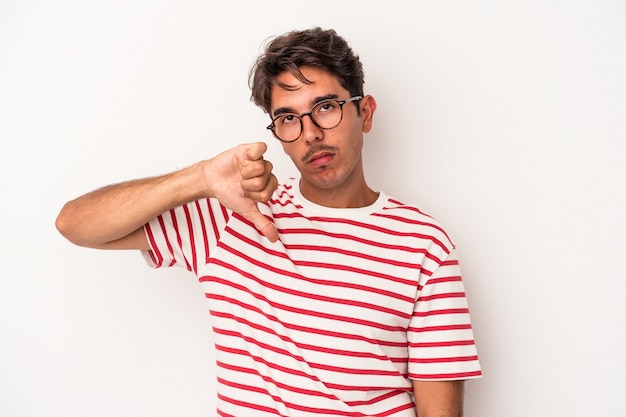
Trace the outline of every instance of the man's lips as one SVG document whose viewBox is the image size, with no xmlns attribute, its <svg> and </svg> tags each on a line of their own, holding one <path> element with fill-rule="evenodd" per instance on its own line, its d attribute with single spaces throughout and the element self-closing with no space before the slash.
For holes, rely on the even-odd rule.
<svg viewBox="0 0 626 417">
<path fill-rule="evenodd" d="M 330 152 L 326 151 L 322 151 L 314 154 L 307 160 L 307 164 L 318 167 L 318 166 L 322 166 L 327 165 L 331 162 L 334 157 L 334 154 Z"/>
<path fill-rule="evenodd" d="M 309 164 L 315 166 L 321 166 L 326 165 L 331 162 L 337 152 L 337 148 L 327 145 L 320 145 L 312 148 L 306 153 L 302 159 L 302 163 Z"/>
</svg>

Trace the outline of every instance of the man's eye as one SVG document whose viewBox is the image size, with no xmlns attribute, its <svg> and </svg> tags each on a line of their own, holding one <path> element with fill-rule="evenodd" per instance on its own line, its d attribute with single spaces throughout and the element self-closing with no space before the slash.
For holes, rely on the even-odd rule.
<svg viewBox="0 0 626 417">
<path fill-rule="evenodd" d="M 287 115 L 283 115 L 279 120 L 281 124 L 286 125 L 294 123 L 296 120 L 297 122 L 297 117 L 298 116 L 289 114 Z"/>
<path fill-rule="evenodd" d="M 338 105 L 333 101 L 326 101 L 328 102 L 323 102 L 318 105 L 318 112 L 330 112 L 338 108 Z"/>
</svg>

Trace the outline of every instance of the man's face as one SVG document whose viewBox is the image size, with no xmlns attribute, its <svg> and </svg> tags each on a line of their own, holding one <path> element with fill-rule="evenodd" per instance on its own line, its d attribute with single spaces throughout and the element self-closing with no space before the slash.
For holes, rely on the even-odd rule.
<svg viewBox="0 0 626 417">
<path fill-rule="evenodd" d="M 302 133 L 297 141 L 289 143 L 282 143 L 284 152 L 291 158 L 301 174 L 301 192 L 320 192 L 332 190 L 350 191 L 350 187 L 358 187 L 364 184 L 361 154 L 363 142 L 363 133 L 371 129 L 371 117 L 375 108 L 375 103 L 371 95 L 356 103 L 362 108 L 360 117 L 353 102 L 344 104 L 342 121 L 336 128 L 324 130 L 315 125 L 307 115 L 302 118 Z M 290 91 L 274 85 L 271 92 L 272 107 L 270 116 L 274 117 L 285 112 L 299 115 L 311 111 L 312 107 L 320 101 L 329 98 L 344 100 L 350 98 L 349 92 L 341 86 L 337 78 L 324 70 L 311 67 L 301 67 L 301 72 L 312 84 L 304 84 L 287 71 L 278 77 L 279 81 L 291 87 Z"/>
</svg>

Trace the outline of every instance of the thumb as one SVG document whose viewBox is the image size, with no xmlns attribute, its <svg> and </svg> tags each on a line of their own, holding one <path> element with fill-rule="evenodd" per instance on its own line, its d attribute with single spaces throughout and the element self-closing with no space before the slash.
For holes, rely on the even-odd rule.
<svg viewBox="0 0 626 417">
<path fill-rule="evenodd" d="M 276 242 L 278 239 L 278 232 L 274 224 L 265 216 L 260 212 L 255 204 L 253 209 L 247 212 L 242 214 L 246 219 L 252 222 L 257 229 L 261 231 L 262 234 L 272 242 Z"/>
</svg>

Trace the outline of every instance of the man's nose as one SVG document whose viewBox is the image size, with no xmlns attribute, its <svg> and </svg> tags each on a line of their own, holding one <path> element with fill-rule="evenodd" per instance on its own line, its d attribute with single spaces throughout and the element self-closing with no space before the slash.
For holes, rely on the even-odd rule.
<svg viewBox="0 0 626 417">
<path fill-rule="evenodd" d="M 302 130 L 302 139 L 310 143 L 321 140 L 323 136 L 323 130 L 315 122 L 310 113 L 301 116 Z"/>
</svg>

